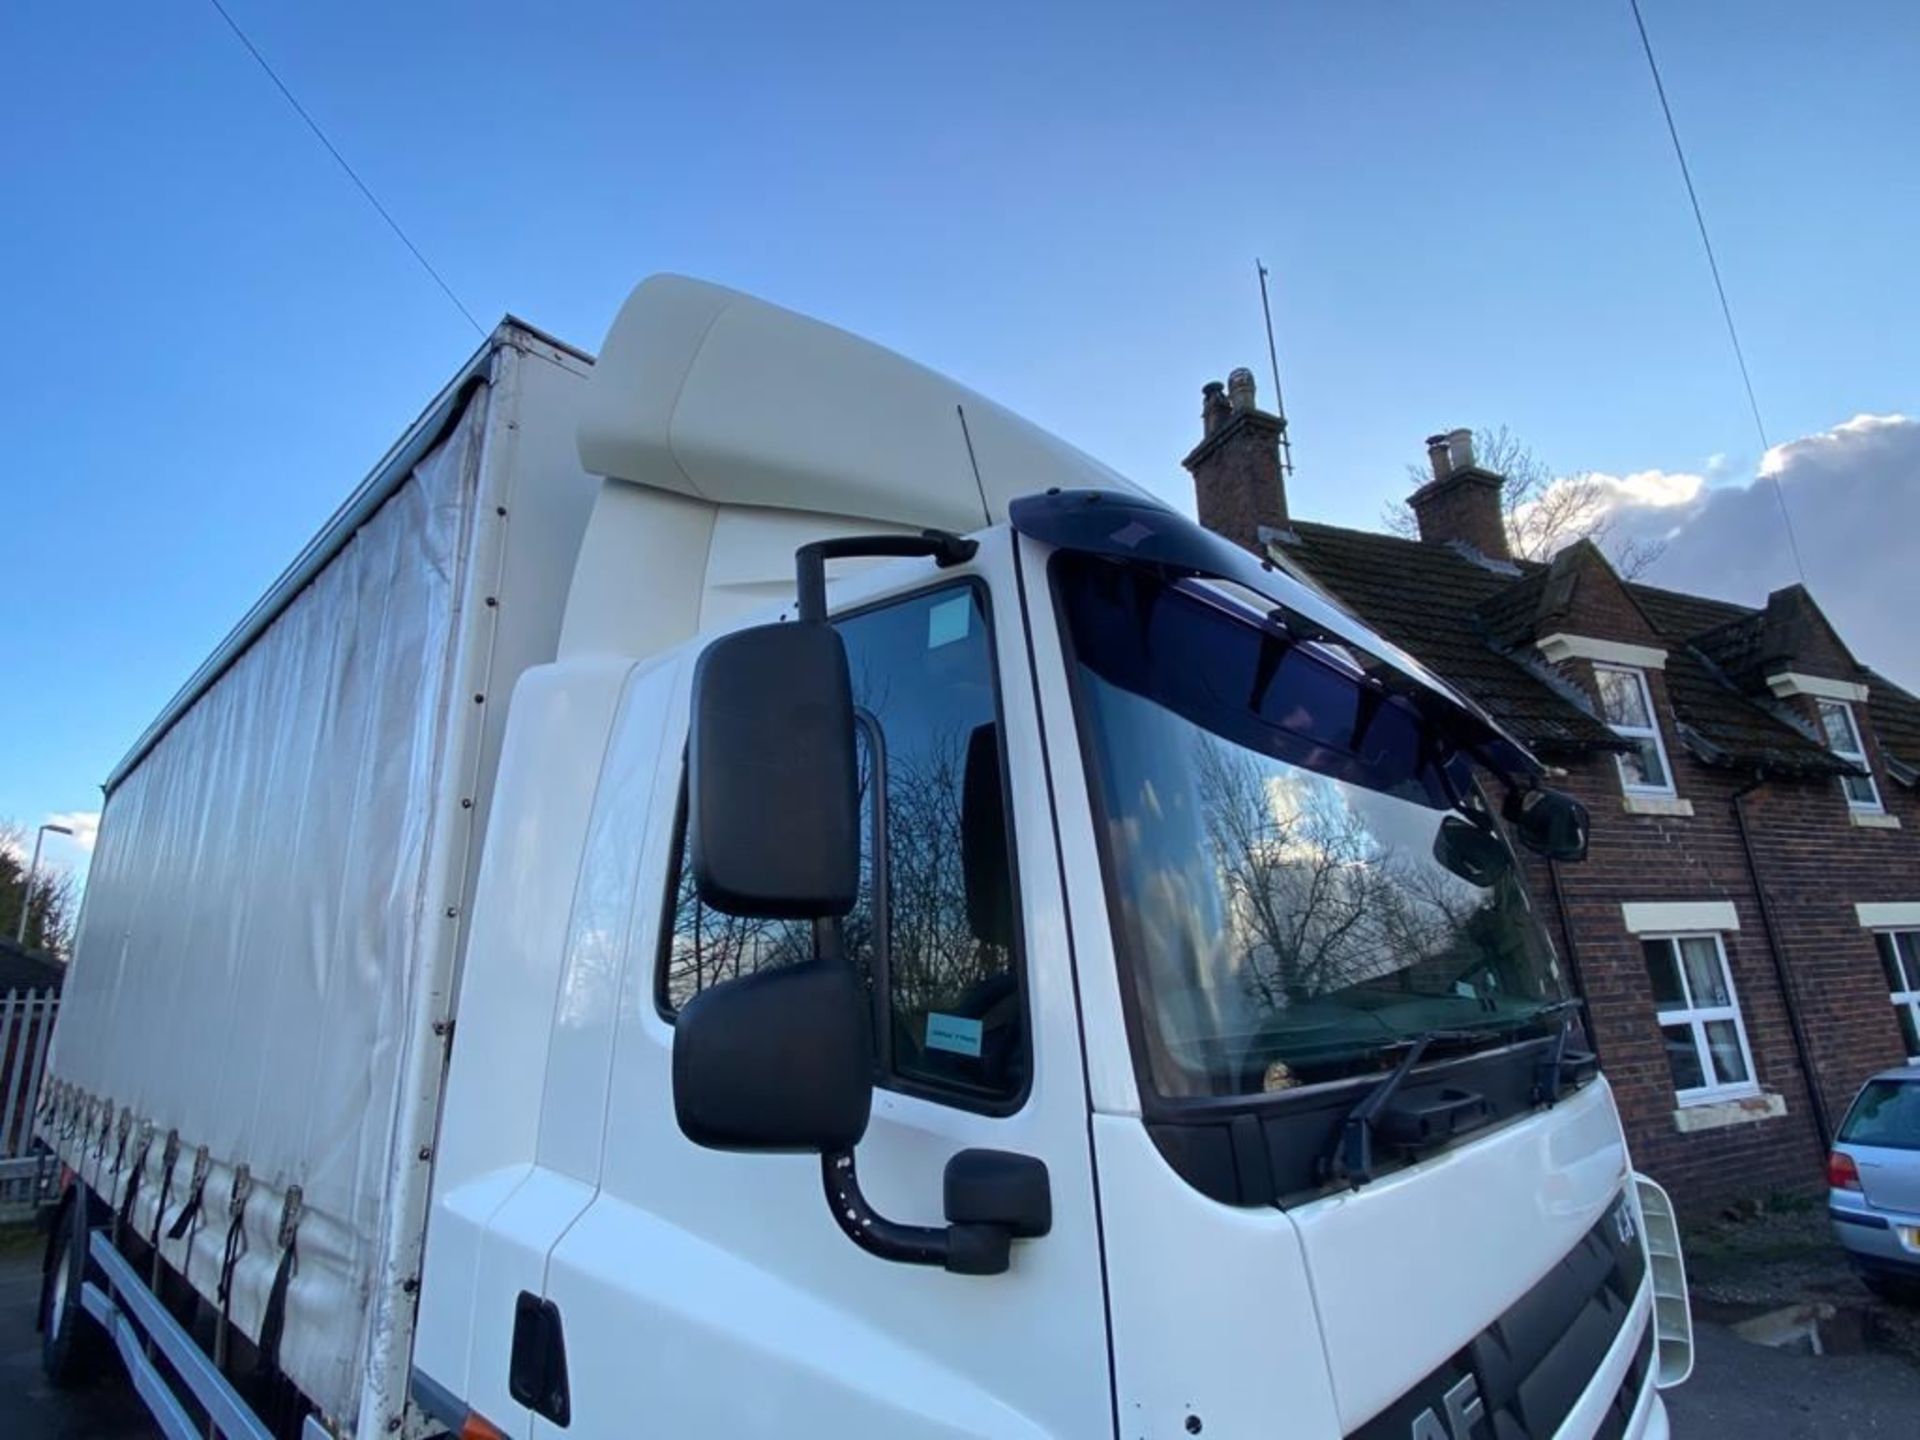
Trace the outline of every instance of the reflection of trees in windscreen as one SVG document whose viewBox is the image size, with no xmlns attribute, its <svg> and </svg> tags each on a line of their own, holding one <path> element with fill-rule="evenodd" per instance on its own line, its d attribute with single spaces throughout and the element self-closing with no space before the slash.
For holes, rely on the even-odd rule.
<svg viewBox="0 0 1920 1440">
<path fill-rule="evenodd" d="M 746 974 L 811 958 L 812 948 L 811 927 L 796 922 L 727 915 L 700 904 L 695 888 L 691 865 L 682 867 L 676 898 L 675 924 L 668 963 L 667 990 L 669 1004 L 676 1010 L 706 987 Z"/>
<path fill-rule="evenodd" d="M 674 916 L 666 968 L 666 994 L 669 1007 L 677 1010 L 701 990 L 736 977 L 811 959 L 814 952 L 812 926 L 808 922 L 727 915 L 701 903 L 694 881 L 690 827 L 683 837 L 674 898 Z M 856 903 L 844 926 L 848 952 L 865 977 L 868 970 L 872 942 L 871 845 L 864 842 L 868 831 L 870 770 L 867 746 L 858 745 L 858 792 L 863 838 Z"/>
<path fill-rule="evenodd" d="M 922 748 L 888 755 L 889 913 L 892 1008 L 897 1012 L 914 1013 L 949 1005 L 973 985 L 1008 968 L 1005 946 L 975 939 L 969 923 L 962 830 L 965 743 L 961 731 L 933 735 Z M 678 878 L 666 985 L 669 1004 L 676 1009 L 705 987 L 760 970 L 807 960 L 814 951 L 810 924 L 725 915 L 699 903 L 689 857 L 684 855 Z M 859 798 L 863 837 L 858 897 L 845 925 L 848 953 L 864 976 L 870 976 L 874 942 L 869 754 L 860 745 Z"/>
<path fill-rule="evenodd" d="M 1204 736 L 1195 739 L 1196 776 L 1206 835 L 1229 916 L 1229 959 L 1255 1003 L 1271 1010 L 1446 957 L 1483 903 L 1484 894 L 1439 868 L 1426 854 L 1413 854 L 1379 834 L 1350 802 L 1350 791 L 1327 778 L 1271 762 Z"/>
<path fill-rule="evenodd" d="M 976 985 L 1007 970 L 1009 960 L 1004 945 L 979 938 L 973 932 L 968 907 L 963 815 L 968 730 L 946 729 L 930 734 L 917 750 L 888 757 L 888 855 L 890 960 L 893 1011 L 908 1014 L 952 1008 Z"/>
</svg>

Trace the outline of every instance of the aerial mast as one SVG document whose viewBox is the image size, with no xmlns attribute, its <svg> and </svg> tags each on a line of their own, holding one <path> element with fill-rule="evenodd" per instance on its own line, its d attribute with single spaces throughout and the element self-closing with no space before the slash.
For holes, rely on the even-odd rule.
<svg viewBox="0 0 1920 1440">
<path fill-rule="evenodd" d="M 1268 288 L 1268 270 L 1257 256 L 1256 262 L 1270 363 L 1274 386 L 1274 411 L 1280 422 L 1280 464 L 1283 478 L 1291 476 L 1294 468 L 1291 456 L 1291 449 L 1277 359 Z"/>
</svg>

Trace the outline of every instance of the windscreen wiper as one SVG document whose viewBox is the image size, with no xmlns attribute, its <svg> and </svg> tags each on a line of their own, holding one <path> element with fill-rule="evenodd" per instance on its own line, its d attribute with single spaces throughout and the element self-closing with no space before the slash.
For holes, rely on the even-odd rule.
<svg viewBox="0 0 1920 1440">
<path fill-rule="evenodd" d="M 1537 1006 L 1520 1024 L 1558 1014 L 1564 1016 L 1549 1047 L 1536 1066 L 1534 1089 L 1534 1102 L 1550 1107 L 1557 1103 L 1570 1069 L 1577 1077 L 1581 1072 L 1597 1069 L 1597 1057 L 1590 1051 L 1569 1052 L 1567 1047 L 1573 1026 L 1575 1013 L 1583 1007 L 1584 1002 L 1576 997 Z"/>
<path fill-rule="evenodd" d="M 1373 1145 L 1377 1133 L 1399 1147 L 1418 1148 L 1484 1122 L 1491 1114 L 1490 1104 L 1478 1093 L 1450 1087 L 1435 1090 L 1416 1105 L 1394 1104 L 1397 1092 L 1432 1043 L 1476 1041 L 1485 1037 L 1485 1031 L 1434 1028 L 1409 1038 L 1400 1061 L 1349 1113 L 1339 1131 L 1333 1151 L 1321 1163 L 1325 1179 L 1359 1188 L 1374 1179 Z"/>
</svg>

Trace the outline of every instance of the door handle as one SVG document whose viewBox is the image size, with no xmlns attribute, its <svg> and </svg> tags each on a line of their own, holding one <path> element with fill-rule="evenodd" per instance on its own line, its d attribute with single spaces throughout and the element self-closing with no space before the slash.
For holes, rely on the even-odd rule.
<svg viewBox="0 0 1920 1440">
<path fill-rule="evenodd" d="M 570 1422 L 570 1400 L 563 1333 L 558 1306 L 552 1301 L 522 1290 L 517 1297 L 509 1365 L 509 1393 L 512 1399 L 562 1428 Z"/>
</svg>

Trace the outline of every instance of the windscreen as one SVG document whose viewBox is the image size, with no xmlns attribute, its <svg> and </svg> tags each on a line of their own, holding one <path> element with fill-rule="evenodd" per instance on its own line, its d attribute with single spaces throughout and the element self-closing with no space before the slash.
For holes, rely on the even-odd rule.
<svg viewBox="0 0 1920 1440">
<path fill-rule="evenodd" d="M 1375 686 L 1339 647 L 1296 637 L 1237 592 L 1202 581 L 1166 579 L 1135 566 L 1061 551 L 1051 564 L 1057 599 L 1070 635 L 1077 708 L 1101 826 L 1110 901 L 1144 1069 L 1164 1098 L 1255 1095 L 1376 1070 L 1413 1037 L 1438 1032 L 1451 1044 L 1492 1045 L 1544 1019 L 1566 996 L 1558 967 L 1509 851 L 1473 787 L 1468 766 L 1405 699 Z"/>
<path fill-rule="evenodd" d="M 1842 1142 L 1867 1146 L 1904 1149 L 1920 1149 L 1920 1082 L 1873 1080 L 1864 1088 L 1845 1120 L 1839 1137 Z"/>
</svg>

